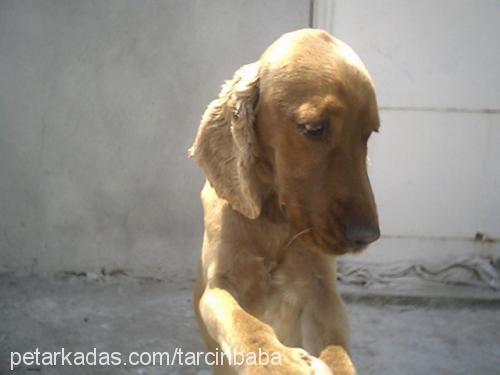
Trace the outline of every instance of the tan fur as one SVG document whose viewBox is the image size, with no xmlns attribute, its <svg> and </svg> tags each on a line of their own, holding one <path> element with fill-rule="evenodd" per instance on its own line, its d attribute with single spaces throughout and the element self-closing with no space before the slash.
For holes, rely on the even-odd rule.
<svg viewBox="0 0 500 375">
<path fill-rule="evenodd" d="M 190 151 L 205 173 L 208 180 L 202 192 L 205 232 L 194 303 L 201 331 L 209 351 L 223 350 L 228 356 L 234 350 L 244 353 L 262 350 L 281 353 L 281 366 L 217 367 L 215 373 L 274 374 L 330 374 L 325 364 L 336 374 L 355 374 L 349 355 L 349 329 L 344 307 L 335 285 L 336 256 L 351 251 L 359 251 L 378 237 L 378 222 L 375 204 L 366 171 L 366 144 L 369 134 L 379 128 L 376 101 L 372 82 L 363 64 L 350 48 L 323 31 L 305 29 L 284 35 L 269 47 L 258 62 L 243 67 L 224 85 L 219 97 L 209 105 L 202 119 L 196 139 Z M 327 134 L 318 141 L 303 133 L 303 125 L 326 124 Z M 359 237 L 365 242 L 355 242 Z"/>
</svg>

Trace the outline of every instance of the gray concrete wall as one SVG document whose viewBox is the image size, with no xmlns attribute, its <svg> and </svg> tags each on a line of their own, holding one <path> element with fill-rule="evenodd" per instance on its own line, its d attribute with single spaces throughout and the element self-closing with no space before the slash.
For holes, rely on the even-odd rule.
<svg viewBox="0 0 500 375">
<path fill-rule="evenodd" d="M 0 6 L 0 271 L 45 273 L 61 270 L 123 269 L 144 275 L 169 276 L 192 272 L 196 266 L 202 235 L 201 207 L 198 198 L 203 179 L 199 170 L 186 156 L 205 106 L 215 97 L 223 80 L 229 78 L 240 65 L 254 61 L 265 47 L 283 32 L 307 26 L 309 15 L 309 0 L 128 1 L 52 0 L 3 0 Z"/>
</svg>

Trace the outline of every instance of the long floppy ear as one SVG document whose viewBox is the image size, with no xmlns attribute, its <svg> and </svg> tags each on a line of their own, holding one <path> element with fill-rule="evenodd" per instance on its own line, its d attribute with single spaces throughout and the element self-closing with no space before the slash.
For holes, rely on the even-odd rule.
<svg viewBox="0 0 500 375">
<path fill-rule="evenodd" d="M 261 194 L 255 174 L 255 166 L 258 149 L 254 128 L 255 110 L 258 101 L 259 83 L 259 64 L 257 62 L 242 67 L 236 71 L 233 78 L 224 84 L 218 98 L 209 104 L 202 118 L 195 141 L 189 152 L 203 170 L 207 178 L 219 197 L 227 200 L 233 208 L 249 218 L 256 218 L 260 215 L 261 207 Z"/>
</svg>

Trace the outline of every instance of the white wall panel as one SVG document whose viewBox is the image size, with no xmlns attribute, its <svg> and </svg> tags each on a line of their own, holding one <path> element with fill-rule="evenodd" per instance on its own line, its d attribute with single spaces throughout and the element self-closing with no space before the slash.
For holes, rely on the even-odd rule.
<svg viewBox="0 0 500 375">
<path fill-rule="evenodd" d="M 371 164 L 370 173 L 379 209 L 382 231 L 386 235 L 396 236 L 473 237 L 476 232 L 483 232 L 491 237 L 500 238 L 500 168 L 498 162 L 500 155 L 499 147 L 500 143 L 500 114 L 490 114 L 396 111 L 381 111 L 381 132 L 372 137 L 370 143 Z"/>
<path fill-rule="evenodd" d="M 379 91 L 380 106 L 403 106 L 481 109 L 500 109 L 500 73 L 500 40 L 498 36 L 500 20 L 500 2 L 496 0 L 429 0 L 415 1 L 393 0 L 336 0 L 333 7 L 332 32 L 338 37 L 352 46 L 365 62 L 373 76 Z"/>
</svg>

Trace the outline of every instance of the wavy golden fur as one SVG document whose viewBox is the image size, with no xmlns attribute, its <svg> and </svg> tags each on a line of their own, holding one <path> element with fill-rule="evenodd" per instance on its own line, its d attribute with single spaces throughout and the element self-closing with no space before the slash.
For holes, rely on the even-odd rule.
<svg viewBox="0 0 500 375">
<path fill-rule="evenodd" d="M 260 215 L 261 197 L 253 175 L 253 167 L 255 163 L 257 142 L 254 129 L 252 125 L 255 117 L 254 108 L 258 98 L 258 63 L 242 66 L 235 74 L 233 79 L 224 85 L 218 99 L 211 102 L 203 116 L 200 127 L 193 146 L 190 150 L 190 155 L 194 157 L 203 169 L 208 179 L 221 198 L 231 202 L 234 208 L 246 216 L 253 219 Z"/>
</svg>

